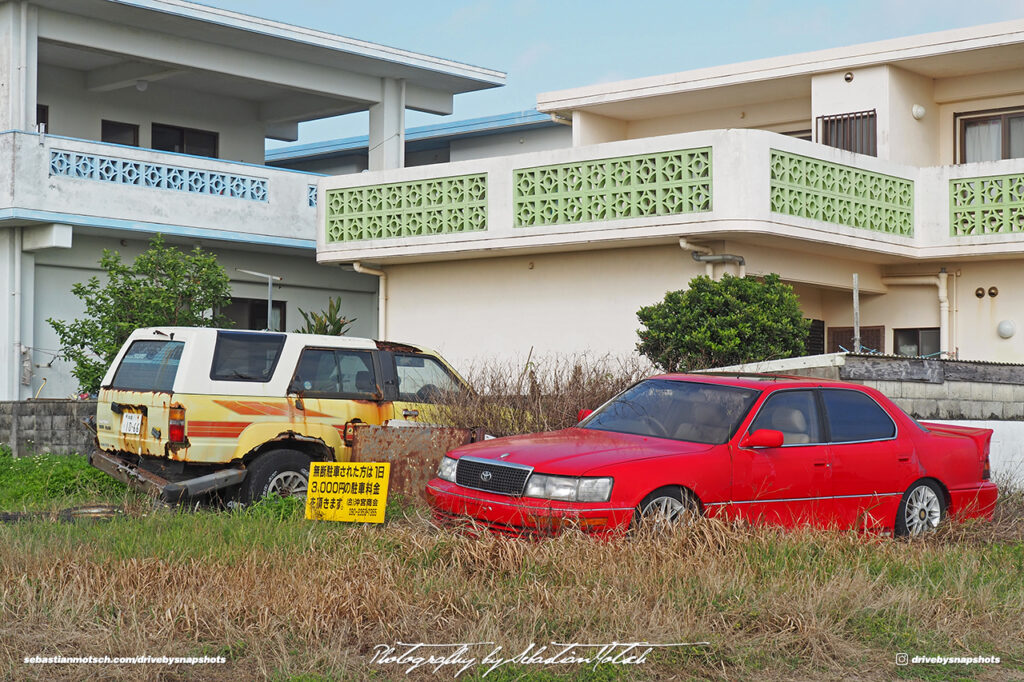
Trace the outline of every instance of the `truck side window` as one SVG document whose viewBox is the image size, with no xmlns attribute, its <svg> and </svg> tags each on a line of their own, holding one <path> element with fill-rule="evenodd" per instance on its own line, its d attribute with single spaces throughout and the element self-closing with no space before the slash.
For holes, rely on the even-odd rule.
<svg viewBox="0 0 1024 682">
<path fill-rule="evenodd" d="M 430 356 L 395 353 L 395 359 L 398 382 L 399 400 L 411 402 L 436 403 L 447 393 L 460 391 L 460 387 L 440 362 Z"/>
<path fill-rule="evenodd" d="M 306 348 L 303 352 L 297 367 L 290 390 L 299 393 L 335 398 L 351 398 L 375 400 L 379 398 L 376 377 L 371 351 L 358 351 Z"/>
</svg>

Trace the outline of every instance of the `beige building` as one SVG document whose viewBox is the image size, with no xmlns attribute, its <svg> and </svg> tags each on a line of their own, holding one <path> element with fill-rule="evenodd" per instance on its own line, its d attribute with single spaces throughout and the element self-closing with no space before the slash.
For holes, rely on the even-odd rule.
<svg viewBox="0 0 1024 682">
<path fill-rule="evenodd" d="M 328 178 L 318 182 L 318 261 L 345 264 L 381 276 L 380 336 L 432 344 L 458 364 L 485 357 L 575 351 L 631 353 L 636 341 L 636 311 L 699 275 L 780 273 L 797 291 L 806 316 L 815 320 L 811 350 L 826 351 L 852 347 L 852 277 L 859 275 L 863 343 L 882 352 L 1024 362 L 1024 21 L 1016 21 L 538 95 L 538 108 L 572 130 L 572 147 Z"/>
</svg>

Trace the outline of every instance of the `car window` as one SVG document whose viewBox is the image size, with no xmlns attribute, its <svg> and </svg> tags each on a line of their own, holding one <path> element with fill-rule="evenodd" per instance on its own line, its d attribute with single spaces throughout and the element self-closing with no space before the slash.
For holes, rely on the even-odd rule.
<svg viewBox="0 0 1024 682">
<path fill-rule="evenodd" d="M 356 351 L 308 348 L 303 351 L 291 384 L 290 391 L 341 398 L 374 399 L 378 397 L 377 383 L 371 351 Z"/>
<path fill-rule="evenodd" d="M 827 414 L 832 442 L 849 442 L 887 439 L 895 436 L 896 427 L 893 421 L 879 404 L 869 396 L 856 390 L 824 389 L 822 393 Z"/>
<path fill-rule="evenodd" d="M 273 334 L 249 332 L 219 331 L 213 357 L 210 378 L 214 380 L 258 382 L 269 382 L 273 374 L 286 338 L 284 334 Z"/>
<path fill-rule="evenodd" d="M 378 393 L 376 376 L 371 351 L 337 351 L 338 364 L 340 369 L 341 392 L 347 395 L 356 395 L 369 398 L 376 398 Z"/>
<path fill-rule="evenodd" d="M 757 391 L 738 387 L 658 379 L 651 379 L 634 385 L 608 402 L 579 425 L 583 428 L 711 444 L 725 443 L 746 415 L 757 396 Z"/>
<path fill-rule="evenodd" d="M 813 390 L 786 390 L 775 392 L 767 398 L 751 425 L 750 432 L 762 429 L 782 431 L 785 445 L 819 444 L 824 441 L 821 433 L 819 415 Z"/>
<path fill-rule="evenodd" d="M 445 393 L 458 391 L 460 387 L 443 365 L 434 358 L 424 355 L 395 353 L 395 358 L 399 397 L 400 401 L 431 403 L 438 402 Z"/>
<path fill-rule="evenodd" d="M 341 392 L 337 359 L 333 350 L 311 349 L 306 348 L 302 354 L 292 384 L 292 389 L 297 392 L 324 393 L 336 394 Z"/>
<path fill-rule="evenodd" d="M 123 390 L 172 392 L 184 342 L 152 340 L 153 341 L 134 341 L 123 357 L 109 388 Z"/>
</svg>

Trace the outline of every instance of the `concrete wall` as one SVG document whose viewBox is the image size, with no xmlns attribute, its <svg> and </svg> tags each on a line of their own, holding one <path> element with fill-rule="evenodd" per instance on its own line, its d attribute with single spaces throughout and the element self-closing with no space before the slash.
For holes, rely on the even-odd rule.
<svg viewBox="0 0 1024 682">
<path fill-rule="evenodd" d="M 787 133 L 814 128 L 811 116 L 811 98 L 807 97 L 768 102 L 730 106 L 711 110 L 681 113 L 677 115 L 631 121 L 627 123 L 627 138 L 632 139 L 685 132 L 723 128 L 754 128 Z"/>
<path fill-rule="evenodd" d="M 131 87 L 105 92 L 94 92 L 85 88 L 85 72 L 42 65 L 39 69 L 38 103 L 49 106 L 49 133 L 97 141 L 101 139 L 101 120 L 106 120 L 139 125 L 139 143 L 141 147 L 151 147 L 151 130 L 153 122 L 219 133 L 219 158 L 261 165 L 264 159 L 265 123 L 259 119 L 258 104 L 253 101 L 177 88 L 160 81 L 150 83 L 144 93 Z"/>
<path fill-rule="evenodd" d="M 94 432 L 82 422 L 96 416 L 96 401 L 62 400 L 44 400 L 40 401 L 0 402 L 0 442 L 10 446 L 15 456 L 27 456 L 35 454 L 86 454 L 94 448 Z"/>
<path fill-rule="evenodd" d="M 704 265 L 693 261 L 689 252 L 671 243 L 651 246 L 485 258 L 388 266 L 389 285 L 388 318 L 389 336 L 434 346 L 456 365 L 486 358 L 524 356 L 533 348 L 536 353 L 590 352 L 626 355 L 634 353 L 639 325 L 635 314 L 640 307 L 661 301 L 667 291 L 684 289 L 692 278 L 706 273 Z M 803 284 L 801 290 L 809 298 L 822 287 L 850 287 L 852 272 L 860 270 L 864 288 L 881 288 L 876 267 L 874 280 L 866 264 L 822 256 L 811 259 L 797 252 L 769 247 L 710 242 L 717 251 L 743 254 L 750 274 L 784 273 L 786 280 Z M 735 273 L 735 266 L 719 266 L 714 274 Z M 820 316 L 820 306 L 807 311 L 808 316 Z"/>
</svg>

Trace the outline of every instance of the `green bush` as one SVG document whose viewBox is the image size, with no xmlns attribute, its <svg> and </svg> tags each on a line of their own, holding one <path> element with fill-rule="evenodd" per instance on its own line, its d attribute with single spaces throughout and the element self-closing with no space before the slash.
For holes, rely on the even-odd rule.
<svg viewBox="0 0 1024 682">
<path fill-rule="evenodd" d="M 346 334 L 349 328 L 356 318 L 348 318 L 341 314 L 341 297 L 331 297 L 328 302 L 328 307 L 320 312 L 306 312 L 300 308 L 298 310 L 305 323 L 294 331 L 300 333 L 339 336 Z"/>
<path fill-rule="evenodd" d="M 640 309 L 636 315 L 645 328 L 637 331 L 640 339 L 636 350 L 667 372 L 688 371 L 802 355 L 810 323 L 804 319 L 796 296 L 790 286 L 782 283 L 778 275 L 773 273 L 760 280 L 752 277 L 740 278 L 725 275 L 719 282 L 703 276 L 692 279 L 687 290 L 668 292 L 663 301 Z"/>
<path fill-rule="evenodd" d="M 196 247 L 187 253 L 165 245 L 162 236 L 158 235 L 150 243 L 150 249 L 139 255 L 132 265 L 123 264 L 119 252 L 105 249 L 99 263 L 107 275 L 104 283 L 97 277 L 72 285 L 72 293 L 84 303 L 85 312 L 72 321 L 47 319 L 60 339 L 62 356 L 75 364 L 72 372 L 85 392 L 94 393 L 98 391 L 104 374 L 124 342 L 136 328 L 160 326 L 213 327 L 228 325 L 227 317 L 212 312 L 227 305 L 230 299 L 229 277 L 214 255 Z"/>
</svg>

